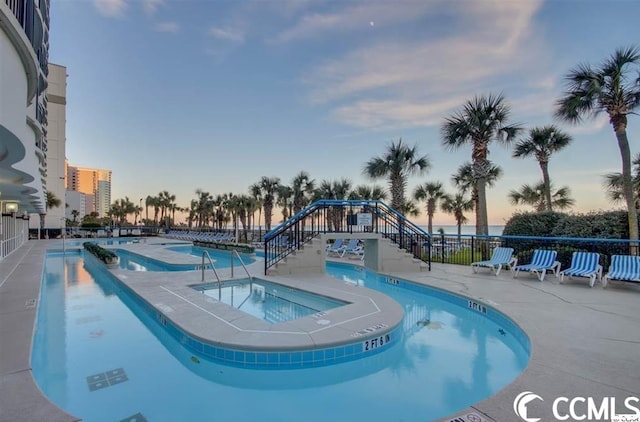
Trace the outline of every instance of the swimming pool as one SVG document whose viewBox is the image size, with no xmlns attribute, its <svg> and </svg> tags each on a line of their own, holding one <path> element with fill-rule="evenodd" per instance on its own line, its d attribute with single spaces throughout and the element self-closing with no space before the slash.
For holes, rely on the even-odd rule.
<svg viewBox="0 0 640 422">
<path fill-rule="evenodd" d="M 169 335 L 157 321 L 136 308 L 135 302 L 120 292 L 117 284 L 102 272 L 98 261 L 84 259 L 82 253 L 65 256 L 47 256 L 32 358 L 33 374 L 42 391 L 57 405 L 87 421 L 117 421 L 137 415 L 151 421 L 204 420 L 351 421 L 428 421 L 454 413 L 494 393 L 508 384 L 526 367 L 529 357 L 526 337 L 506 318 L 488 309 L 474 307 L 464 298 L 452 299 L 451 295 L 437 291 L 426 294 L 426 288 L 376 274 L 350 265 L 328 264 L 326 271 L 342 280 L 382 291 L 400 303 L 405 311 L 401 337 L 387 350 L 371 357 L 324 367 L 292 370 L 255 370 L 216 364 L 196 355 Z"/>
<path fill-rule="evenodd" d="M 248 314 L 271 323 L 277 323 L 296 319 L 345 305 L 347 303 L 324 297 L 300 290 L 274 284 L 257 278 L 250 283 L 248 279 L 230 282 L 225 282 L 219 290 L 216 284 L 194 286 L 193 288 L 215 299 L 219 300 Z"/>
<path fill-rule="evenodd" d="M 182 245 L 169 247 L 167 249 L 171 251 L 187 254 L 200 258 L 202 257 L 204 251 L 206 251 L 214 262 L 215 268 L 223 268 L 231 266 L 231 251 L 220 250 L 208 248 L 203 248 L 190 245 Z M 245 265 L 255 262 L 255 258 L 247 254 L 239 253 L 240 257 Z M 236 256 L 234 259 L 234 265 L 240 266 Z"/>
<path fill-rule="evenodd" d="M 133 271 L 185 271 L 202 270 L 202 264 L 170 264 L 122 249 L 111 249 L 119 258 L 119 262 L 118 267 L 122 269 Z M 205 264 L 206 269 L 210 268 L 210 264 Z"/>
</svg>

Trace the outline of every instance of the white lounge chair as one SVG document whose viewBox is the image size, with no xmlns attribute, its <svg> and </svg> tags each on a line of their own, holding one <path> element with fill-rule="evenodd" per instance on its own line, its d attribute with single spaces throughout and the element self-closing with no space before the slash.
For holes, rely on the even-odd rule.
<svg viewBox="0 0 640 422">
<path fill-rule="evenodd" d="M 603 269 L 599 262 L 600 255 L 598 253 L 588 252 L 573 252 L 572 259 L 570 267 L 560 272 L 560 282 L 562 283 L 565 275 L 569 276 L 588 277 L 590 287 L 594 286 L 596 279 L 602 280 L 602 273 Z"/>
<path fill-rule="evenodd" d="M 513 255 L 514 249 L 509 247 L 496 247 L 492 253 L 492 257 L 488 260 L 471 263 L 471 266 L 474 273 L 476 273 L 479 267 L 487 267 L 495 271 L 495 275 L 497 276 L 502 268 L 508 266 L 512 269 L 517 263 L 517 259 Z"/>
<path fill-rule="evenodd" d="M 640 256 L 622 255 L 612 255 L 611 264 L 608 273 L 603 277 L 602 281 L 603 287 L 606 287 L 609 280 L 614 280 L 634 282 L 640 282 Z"/>
<path fill-rule="evenodd" d="M 517 278 L 519 271 L 526 271 L 537 275 L 541 282 L 543 281 L 547 271 L 552 270 L 557 278 L 560 268 L 560 262 L 556 261 L 557 251 L 553 250 L 548 250 L 536 249 L 533 253 L 532 259 L 530 264 L 518 265 L 513 268 L 514 274 L 514 278 Z"/>
</svg>

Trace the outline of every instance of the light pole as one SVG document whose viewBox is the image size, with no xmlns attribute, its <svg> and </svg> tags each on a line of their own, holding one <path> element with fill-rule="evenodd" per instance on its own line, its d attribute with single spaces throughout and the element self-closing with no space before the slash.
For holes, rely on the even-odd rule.
<svg viewBox="0 0 640 422">
<path fill-rule="evenodd" d="M 65 244 L 66 230 L 66 217 L 61 217 L 61 228 L 63 244 L 63 254 L 67 253 L 66 252 Z"/>
</svg>

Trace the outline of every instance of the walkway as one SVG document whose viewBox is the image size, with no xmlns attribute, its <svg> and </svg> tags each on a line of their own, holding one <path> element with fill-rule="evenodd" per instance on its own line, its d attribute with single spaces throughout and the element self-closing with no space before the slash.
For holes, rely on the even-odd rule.
<svg viewBox="0 0 640 422">
<path fill-rule="evenodd" d="M 619 412 L 624 414 L 623 403 L 627 396 L 640 397 L 640 285 L 614 283 L 604 291 L 598 283 L 592 290 L 585 281 L 566 281 L 561 285 L 552 275 L 542 283 L 525 273 L 515 280 L 507 270 L 497 277 L 486 270 L 474 275 L 469 267 L 435 264 L 431 272 L 396 274 L 401 278 L 409 279 L 461 294 L 493 306 L 513 318 L 528 334 L 532 342 L 531 359 L 528 367 L 510 386 L 459 414 L 477 413 L 486 421 L 517 421 L 512 408 L 514 399 L 522 391 L 531 391 L 543 397 L 545 402 L 535 401 L 529 405 L 529 415 L 545 421 L 554 420 L 550 404 L 557 397 L 592 396 L 598 404 L 606 397 L 615 396 Z M 35 310 L 33 299 L 37 298 L 42 274 L 44 249 L 51 241 L 31 241 L 0 263 L 0 421 L 72 421 L 77 420 L 51 405 L 34 384 L 29 360 Z"/>
</svg>

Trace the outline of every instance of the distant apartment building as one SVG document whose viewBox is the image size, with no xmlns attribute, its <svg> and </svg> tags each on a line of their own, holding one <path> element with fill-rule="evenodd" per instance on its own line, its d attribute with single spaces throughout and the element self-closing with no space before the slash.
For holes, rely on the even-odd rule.
<svg viewBox="0 0 640 422">
<path fill-rule="evenodd" d="M 110 209 L 111 199 L 111 170 L 87 168 L 67 165 L 67 190 L 73 192 L 79 192 L 85 194 L 85 215 L 93 212 L 97 212 L 99 217 L 105 217 Z"/>
</svg>

